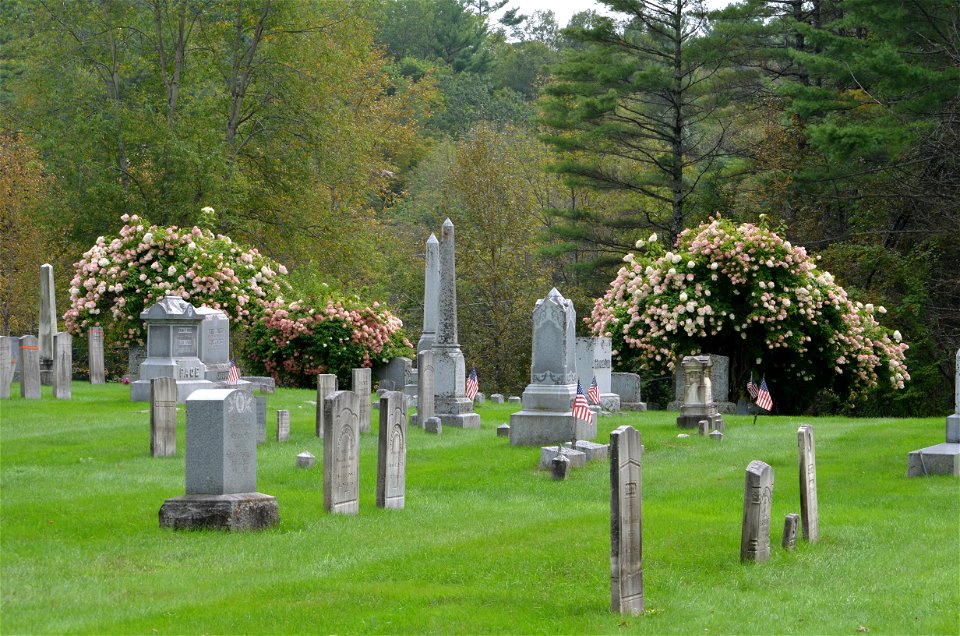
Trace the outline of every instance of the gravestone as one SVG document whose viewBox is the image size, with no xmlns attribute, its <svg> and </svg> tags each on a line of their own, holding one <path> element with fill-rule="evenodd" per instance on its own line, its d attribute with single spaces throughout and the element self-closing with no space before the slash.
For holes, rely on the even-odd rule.
<svg viewBox="0 0 960 636">
<path fill-rule="evenodd" d="M 359 405 L 359 433 L 371 432 L 371 419 L 372 407 L 371 403 L 372 395 L 372 385 L 371 370 L 367 368 L 352 369 L 352 390 L 360 400 Z"/>
<path fill-rule="evenodd" d="M 510 445 L 541 445 L 562 442 L 573 439 L 591 439 L 596 436 L 597 426 L 595 416 L 590 423 L 574 417 L 571 410 L 577 387 L 575 331 L 576 316 L 572 302 L 564 297 L 554 287 L 547 296 L 537 302 L 533 314 L 533 326 L 531 380 L 521 396 L 522 409 L 510 416 Z"/>
<path fill-rule="evenodd" d="M 203 317 L 199 329 L 198 357 L 204 366 L 204 379 L 214 382 L 227 383 L 230 369 L 229 344 L 230 336 L 229 319 L 223 311 L 206 307 L 195 307 L 196 315 Z M 219 388 L 237 388 L 224 385 Z"/>
<path fill-rule="evenodd" d="M 325 410 L 323 406 L 325 398 L 338 390 L 338 379 L 336 375 L 332 374 L 318 374 L 317 379 L 316 414 L 315 423 L 315 432 L 317 437 L 323 438 Z"/>
<path fill-rule="evenodd" d="M 791 550 L 795 548 L 798 532 L 798 528 L 800 517 L 795 513 L 788 513 L 785 517 L 782 540 L 781 544 L 784 549 Z"/>
<path fill-rule="evenodd" d="M 626 411 L 647 411 L 647 405 L 642 401 L 641 392 L 641 379 L 639 375 L 634 373 L 618 372 L 611 372 L 611 392 L 620 398 L 620 409 Z"/>
<path fill-rule="evenodd" d="M 465 389 L 466 374 L 464 358 L 458 342 L 458 329 L 454 226 L 448 217 L 442 225 L 439 253 L 440 257 L 437 328 L 433 349 L 434 357 L 434 412 L 444 425 L 460 428 L 478 429 L 480 425 L 480 416 L 474 412 L 474 402 L 466 396 Z"/>
<path fill-rule="evenodd" d="M 40 362 L 40 355 L 38 337 L 31 335 L 26 335 L 19 338 L 20 344 L 21 374 L 20 391 L 21 397 L 27 399 L 40 399 L 41 395 Z"/>
<path fill-rule="evenodd" d="M 773 469 L 762 461 L 754 460 L 747 467 L 745 476 L 744 499 L 740 556 L 741 561 L 756 561 L 760 562 L 768 560 L 770 555 L 770 520 L 774 481 Z"/>
<path fill-rule="evenodd" d="M 162 377 L 151 379 L 150 442 L 150 449 L 152 457 L 159 457 L 172 456 L 176 454 L 176 404 L 177 392 L 175 379 L 171 377 Z"/>
<path fill-rule="evenodd" d="M 551 461 L 551 466 L 552 478 L 555 480 L 566 480 L 570 469 L 570 461 L 567 456 L 558 453 Z"/>
<path fill-rule="evenodd" d="M 407 379 L 412 368 L 412 362 L 410 358 L 400 356 L 392 358 L 386 365 L 380 365 L 373 369 L 373 375 L 380 389 L 392 390 L 403 390 Z"/>
<path fill-rule="evenodd" d="M 486 395 L 482 392 L 477 392 L 474 399 L 475 404 L 484 404 L 486 401 Z"/>
<path fill-rule="evenodd" d="M 709 373 L 713 397 L 719 413 L 736 413 L 738 408 L 736 403 L 730 401 L 729 366 L 729 357 L 720 355 L 708 354 L 711 363 Z M 684 400 L 686 387 L 685 372 L 681 360 L 676 364 L 674 377 L 675 399 L 668 404 L 667 410 L 679 410 Z"/>
<path fill-rule="evenodd" d="M 497 393 L 490 395 L 491 403 L 496 404 L 504 404 L 504 395 Z"/>
<path fill-rule="evenodd" d="M 303 451 L 297 455 L 296 460 L 296 464 L 298 468 L 308 469 L 313 467 L 316 462 L 315 456 L 307 451 Z"/>
<path fill-rule="evenodd" d="M 576 440 L 573 448 L 584 453 L 586 461 L 599 461 L 608 459 L 609 448 L 609 444 L 601 444 L 584 440 Z"/>
<path fill-rule="evenodd" d="M 642 449 L 640 433 L 630 426 L 622 426 L 611 432 L 609 450 L 610 460 L 611 504 L 611 609 L 615 613 L 637 615 L 644 611 L 642 567 Z"/>
<path fill-rule="evenodd" d="M 710 432 L 709 436 L 711 440 L 718 442 L 722 442 L 724 438 L 724 433 L 716 430 Z"/>
<path fill-rule="evenodd" d="M 522 400 L 520 396 L 511 396 L 509 397 L 508 398 L 507 403 L 510 404 L 522 405 Z"/>
<path fill-rule="evenodd" d="M 91 384 L 105 384 L 104 345 L 104 335 L 102 327 L 92 327 L 88 329 L 88 339 L 87 337 L 88 348 L 89 380 Z"/>
<path fill-rule="evenodd" d="M 266 443 L 266 406 L 267 398 L 264 396 L 254 396 L 256 413 L 257 435 L 257 443 Z"/>
<path fill-rule="evenodd" d="M 41 383 L 48 386 L 53 384 L 54 337 L 58 331 L 53 266 L 49 264 L 43 264 L 40 268 L 40 296 L 39 319 L 39 333 Z"/>
<path fill-rule="evenodd" d="M 422 427 L 424 420 L 435 416 L 434 400 L 435 396 L 435 380 L 434 353 L 431 349 L 418 352 L 418 383 L 416 423 Z"/>
<path fill-rule="evenodd" d="M 811 425 L 803 424 L 798 429 L 798 460 L 799 466 L 801 518 L 803 539 L 811 543 L 817 543 L 819 536 L 817 489 L 814 430 Z"/>
<path fill-rule="evenodd" d="M 955 398 L 954 413 L 946 417 L 946 442 L 908 453 L 908 473 L 909 477 L 941 474 L 960 476 L 960 349 L 956 355 L 955 380 Z"/>
<path fill-rule="evenodd" d="M 201 389 L 193 392 L 186 399 L 186 495 L 166 500 L 160 511 L 160 526 L 178 529 L 194 529 L 255 530 L 279 524 L 278 506 L 275 498 L 256 491 L 256 427 L 253 396 L 248 392 L 236 389 Z"/>
<path fill-rule="evenodd" d="M 53 394 L 56 399 L 68 400 L 72 399 L 72 375 L 73 371 L 72 358 L 72 335 L 66 332 L 58 332 L 54 338 L 53 383 Z"/>
<path fill-rule="evenodd" d="M 14 338 L 0 337 L 0 399 L 8 399 L 10 396 L 10 391 L 16 367 L 17 360 L 14 353 Z"/>
<path fill-rule="evenodd" d="M 698 428 L 700 420 L 707 420 L 711 429 L 715 429 L 724 432 L 725 428 L 723 420 L 713 399 L 710 372 L 712 362 L 710 356 L 685 356 L 682 362 L 686 386 L 684 393 L 683 403 L 680 407 L 681 414 L 677 419 L 677 426 L 683 428 Z"/>
<path fill-rule="evenodd" d="M 23 365 L 20 347 L 20 337 L 8 336 L 10 341 L 11 353 L 14 368 L 11 380 L 19 382 L 21 379 L 21 373 Z"/>
<path fill-rule="evenodd" d="M 130 382 L 134 382 L 140 379 L 139 370 L 141 365 L 147 358 L 147 347 L 136 343 L 131 343 L 128 348 L 127 372 L 126 377 Z"/>
<path fill-rule="evenodd" d="M 277 410 L 277 442 L 284 442 L 289 440 L 290 432 L 290 414 L 289 410 Z"/>
<path fill-rule="evenodd" d="M 252 390 L 256 390 L 264 394 L 275 394 L 276 383 L 273 377 L 265 376 L 241 376 L 241 380 L 249 384 L 251 389 Z"/>
<path fill-rule="evenodd" d="M 435 417 L 425 418 L 423 427 L 426 433 L 439 435 L 442 434 L 442 423 L 439 417 L 433 416 Z"/>
<path fill-rule="evenodd" d="M 505 437 L 509 438 L 510 426 L 504 423 L 498 426 L 496 431 L 497 437 Z"/>
<path fill-rule="evenodd" d="M 438 322 L 440 279 L 440 243 L 432 232 L 426 243 L 425 262 L 423 332 L 417 346 L 417 353 L 432 349 L 435 341 Z"/>
<path fill-rule="evenodd" d="M 407 431 L 405 396 L 401 391 L 390 391 L 380 398 L 379 423 L 377 484 L 376 489 L 376 505 L 381 508 L 403 509 L 405 502 L 405 474 Z"/>
<path fill-rule="evenodd" d="M 361 401 L 357 394 L 352 391 L 337 391 L 323 399 L 324 412 L 323 487 L 323 506 L 326 511 L 337 514 L 357 514 L 359 507 L 359 444 Z"/>
<path fill-rule="evenodd" d="M 620 411 L 620 397 L 612 389 L 612 350 L 611 337 L 577 337 L 576 342 L 576 363 L 577 373 L 585 389 L 590 386 L 592 379 L 596 378 L 600 396 L 600 406 L 605 410 L 615 412 Z"/>
<path fill-rule="evenodd" d="M 147 357 L 139 367 L 139 379 L 130 384 L 132 401 L 149 401 L 150 380 L 159 377 L 173 377 L 177 382 L 177 402 L 182 403 L 194 390 L 213 389 L 215 385 L 205 378 L 205 366 L 199 358 L 199 330 L 204 318 L 192 305 L 178 296 L 167 296 L 140 314 L 140 318 L 146 322 L 148 340 L 147 347 Z"/>
<path fill-rule="evenodd" d="M 586 455 L 583 451 L 565 446 L 554 446 L 541 447 L 541 451 L 539 467 L 542 470 L 549 470 L 553 459 L 559 455 L 566 457 L 569 462 L 570 468 L 580 468 L 586 465 Z"/>
</svg>

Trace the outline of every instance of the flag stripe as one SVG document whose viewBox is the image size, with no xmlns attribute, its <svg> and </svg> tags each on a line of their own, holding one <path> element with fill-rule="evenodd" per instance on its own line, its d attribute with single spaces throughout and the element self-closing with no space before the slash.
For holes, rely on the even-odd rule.
<svg viewBox="0 0 960 636">
<path fill-rule="evenodd" d="M 600 393 L 596 378 L 595 376 L 594 376 L 590 387 L 587 394 L 589 399 L 592 404 L 596 405 L 600 405 Z"/>
<path fill-rule="evenodd" d="M 465 390 L 466 395 L 470 400 L 474 400 L 479 390 L 478 379 L 475 366 L 471 371 L 471 372 L 466 381 Z"/>
<path fill-rule="evenodd" d="M 573 404 L 572 413 L 574 418 L 588 422 L 592 422 L 592 415 L 581 385 L 578 380 L 577 389 L 577 394 Z"/>
<path fill-rule="evenodd" d="M 771 412 L 773 405 L 772 397 L 770 394 L 764 377 L 761 382 L 756 399 L 756 405 L 766 411 Z"/>
</svg>

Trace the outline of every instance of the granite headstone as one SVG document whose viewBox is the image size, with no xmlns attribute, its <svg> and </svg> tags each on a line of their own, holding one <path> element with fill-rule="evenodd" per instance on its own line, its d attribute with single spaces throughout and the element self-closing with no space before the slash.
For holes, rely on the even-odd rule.
<svg viewBox="0 0 960 636">
<path fill-rule="evenodd" d="M 359 444 L 361 401 L 357 394 L 352 391 L 337 391 L 323 399 L 324 412 L 323 487 L 323 506 L 326 511 L 338 514 L 357 514 L 359 507 Z"/>
<path fill-rule="evenodd" d="M 741 561 L 767 561 L 770 556 L 770 532 L 771 510 L 774 481 L 773 469 L 767 464 L 755 459 L 748 465 L 745 475 L 744 500 L 740 555 Z"/>
<path fill-rule="evenodd" d="M 376 493 L 376 505 L 381 508 L 403 509 L 405 504 L 405 477 L 407 430 L 405 395 L 400 391 L 390 391 L 380 398 L 378 442 L 378 463 Z"/>
</svg>

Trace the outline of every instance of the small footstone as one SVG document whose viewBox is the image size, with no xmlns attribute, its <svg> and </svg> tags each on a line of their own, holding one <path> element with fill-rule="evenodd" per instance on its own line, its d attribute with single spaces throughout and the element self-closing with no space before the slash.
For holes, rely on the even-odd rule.
<svg viewBox="0 0 960 636">
<path fill-rule="evenodd" d="M 609 445 L 592 442 L 585 440 L 577 440 L 574 446 L 576 450 L 583 452 L 587 461 L 608 460 Z"/>
<path fill-rule="evenodd" d="M 552 474 L 553 480 L 566 480 L 569 471 L 571 463 L 565 454 L 556 455 L 551 461 Z"/>
<path fill-rule="evenodd" d="M 551 461 L 559 454 L 564 456 L 570 461 L 570 468 L 582 468 L 586 463 L 586 453 L 571 448 L 563 447 L 558 451 L 558 446 L 541 447 L 540 470 L 551 470 Z"/>
<path fill-rule="evenodd" d="M 296 463 L 297 467 L 301 468 L 308 469 L 314 466 L 316 462 L 315 456 L 309 452 L 305 451 L 296 456 Z"/>
<path fill-rule="evenodd" d="M 490 395 L 490 399 L 492 403 L 497 404 L 503 404 L 504 402 L 504 396 L 501 394 L 497 393 Z"/>
<path fill-rule="evenodd" d="M 432 417 L 426 419 L 424 423 L 424 430 L 428 433 L 437 435 L 442 434 L 442 426 L 440 418 L 436 417 Z"/>
<path fill-rule="evenodd" d="M 797 538 L 800 519 L 799 515 L 795 513 L 790 513 L 785 516 L 785 518 L 782 541 L 782 548 L 789 550 L 793 550 L 795 547 Z"/>
<path fill-rule="evenodd" d="M 707 420 L 700 420 L 698 423 L 698 434 L 702 436 L 708 435 L 710 431 L 710 422 Z"/>
<path fill-rule="evenodd" d="M 691 437 L 688 435 L 690 434 L 681 433 L 677 435 L 677 438 L 681 438 L 682 439 Z"/>
<path fill-rule="evenodd" d="M 509 438 L 510 430 L 510 426 L 505 423 L 498 426 L 497 431 L 497 437 L 505 437 Z"/>
<path fill-rule="evenodd" d="M 511 404 L 522 404 L 522 401 L 520 397 L 516 396 L 510 396 L 508 399 L 508 403 Z"/>
<path fill-rule="evenodd" d="M 724 434 L 718 430 L 714 430 L 708 435 L 712 440 L 718 442 L 722 442 L 724 438 Z"/>
</svg>

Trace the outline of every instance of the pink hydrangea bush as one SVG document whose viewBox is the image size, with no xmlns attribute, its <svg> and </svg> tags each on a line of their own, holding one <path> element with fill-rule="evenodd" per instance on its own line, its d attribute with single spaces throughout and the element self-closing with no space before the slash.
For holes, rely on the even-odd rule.
<svg viewBox="0 0 960 636">
<path fill-rule="evenodd" d="M 756 381 L 765 375 L 782 413 L 804 409 L 821 389 L 829 390 L 849 405 L 864 397 L 882 379 L 893 389 L 902 389 L 910 377 L 905 364 L 906 345 L 898 332 L 881 326 L 876 318 L 887 310 L 851 300 L 828 272 L 819 271 L 803 247 L 794 246 L 763 225 L 736 224 L 718 217 L 696 228 L 682 231 L 673 250 L 667 251 L 652 236 L 649 242 L 637 242 L 638 254 L 629 254 L 605 295 L 596 301 L 591 315 L 585 319 L 594 334 L 610 336 L 621 366 L 658 373 L 672 372 L 676 361 L 685 354 L 710 353 L 730 356 L 732 389 L 743 389 L 748 373 L 754 373 Z"/>
<path fill-rule="evenodd" d="M 234 243 L 229 237 L 196 227 L 189 229 L 151 225 L 136 215 L 124 215 L 120 218 L 125 224 L 115 238 L 100 237 L 75 265 L 75 272 L 70 289 L 70 308 L 64 315 L 67 331 L 83 335 L 90 326 L 102 326 L 113 342 L 144 343 L 145 335 L 139 313 L 167 295 L 177 295 L 197 306 L 205 306 L 223 310 L 230 318 L 234 326 L 240 326 L 262 312 L 268 304 L 277 300 L 289 287 L 282 277 L 287 274 L 285 267 L 260 254 L 256 249 L 246 249 Z"/>
<path fill-rule="evenodd" d="M 315 309 L 300 301 L 288 304 L 281 302 L 272 303 L 266 308 L 263 320 L 253 325 L 245 344 L 245 357 L 254 363 L 254 371 L 267 373 L 283 386 L 315 387 L 315 375 L 323 373 L 337 374 L 342 386 L 348 385 L 352 368 L 370 367 L 377 363 L 385 363 L 395 356 L 413 354 L 412 345 L 403 334 L 401 321 L 377 302 L 368 307 L 355 302 L 355 307 L 347 307 L 345 299 L 326 299 L 324 309 Z"/>
</svg>

